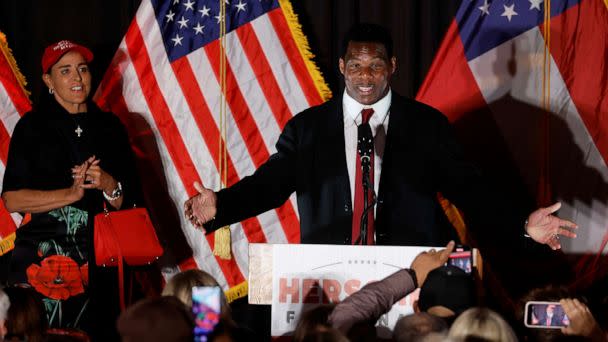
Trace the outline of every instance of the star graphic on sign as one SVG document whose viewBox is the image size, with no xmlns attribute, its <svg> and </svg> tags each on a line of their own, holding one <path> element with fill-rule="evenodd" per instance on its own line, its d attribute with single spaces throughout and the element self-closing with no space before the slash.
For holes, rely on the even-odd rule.
<svg viewBox="0 0 608 342">
<path fill-rule="evenodd" d="M 204 34 L 203 30 L 205 26 L 203 26 L 199 23 L 196 23 L 198 24 L 194 27 L 192 28 L 195 30 L 195 34 L 199 34 L 199 32 L 202 36 Z"/>
<path fill-rule="evenodd" d="M 183 37 L 180 37 L 179 34 L 176 34 L 176 37 L 171 39 L 174 43 L 174 46 L 180 45 L 180 46 L 182 45 L 182 41 Z"/>
<path fill-rule="evenodd" d="M 239 0 L 239 3 L 234 7 L 237 7 L 237 13 L 241 11 L 245 11 L 247 9 L 245 8 L 247 4 L 242 2 L 242 0 Z"/>
<path fill-rule="evenodd" d="M 206 7 L 206 5 L 203 5 L 203 9 L 198 11 L 201 13 L 201 17 L 210 16 L 209 11 L 210 13 L 210 8 Z"/>
<path fill-rule="evenodd" d="M 173 21 L 174 19 L 175 13 L 174 13 L 170 10 L 168 14 L 166 15 L 167 21 L 167 23 Z"/>
<path fill-rule="evenodd" d="M 541 10 L 540 5 L 543 1 L 544 0 L 529 0 L 530 4 L 530 10 L 534 9 Z"/>
<path fill-rule="evenodd" d="M 518 14 L 514 9 L 515 4 L 513 4 L 510 6 L 503 5 L 505 11 L 501 14 L 501 16 L 505 16 L 507 17 L 509 22 L 510 22 L 513 16 L 518 15 Z"/>
<path fill-rule="evenodd" d="M 484 4 L 477 9 L 481 10 L 482 14 L 480 15 L 489 15 L 489 6 L 490 6 L 487 1 L 488 0 L 484 0 Z"/>
<path fill-rule="evenodd" d="M 223 17 L 221 14 L 219 14 L 216 16 L 213 17 L 217 20 L 217 24 L 218 24 L 225 19 Z"/>
<path fill-rule="evenodd" d="M 194 10 L 193 5 L 194 7 L 195 2 L 191 2 L 191 0 L 189 0 L 185 3 L 182 4 L 186 7 L 186 11 L 190 10 Z"/>
<path fill-rule="evenodd" d="M 190 19 L 185 19 L 183 15 L 180 21 L 177 22 L 180 24 L 180 28 L 188 27 L 187 23 L 189 20 Z"/>
</svg>

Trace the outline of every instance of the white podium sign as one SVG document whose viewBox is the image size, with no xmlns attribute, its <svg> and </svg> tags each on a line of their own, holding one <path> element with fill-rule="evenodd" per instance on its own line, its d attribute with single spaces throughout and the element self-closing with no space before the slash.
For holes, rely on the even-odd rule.
<svg viewBox="0 0 608 342">
<path fill-rule="evenodd" d="M 272 256 L 272 325 L 271 332 L 273 336 L 281 336 L 293 332 L 302 312 L 322 303 L 337 303 L 370 282 L 380 280 L 399 270 L 410 266 L 412 261 L 421 252 L 432 247 L 365 246 L 321 245 L 278 245 L 273 245 Z M 391 330 L 399 318 L 413 312 L 412 304 L 417 298 L 419 289 L 393 305 L 391 311 L 381 317 L 377 324 Z"/>
</svg>

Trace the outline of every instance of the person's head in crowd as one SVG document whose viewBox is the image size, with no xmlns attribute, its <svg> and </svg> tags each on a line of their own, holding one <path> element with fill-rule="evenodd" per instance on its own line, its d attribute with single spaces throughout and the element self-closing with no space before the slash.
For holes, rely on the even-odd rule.
<svg viewBox="0 0 608 342">
<path fill-rule="evenodd" d="M 398 342 L 413 341 L 419 341 L 423 338 L 431 333 L 447 333 L 448 327 L 445 321 L 438 317 L 425 312 L 419 312 L 403 317 L 397 321 L 393 331 L 393 339 Z"/>
<path fill-rule="evenodd" d="M 425 282 L 422 284 L 418 300 L 414 305 L 416 311 L 425 312 L 451 321 L 458 315 L 468 309 L 476 305 L 476 297 L 474 283 L 472 277 L 461 269 L 455 266 L 448 265 L 439 267 L 429 272 Z"/>
<path fill-rule="evenodd" d="M 43 73 L 42 78 L 49 91 L 52 96 L 64 109 L 70 113 L 78 113 L 87 111 L 87 102 L 91 89 L 91 85 L 92 77 L 88 65 L 93 59 L 93 53 L 87 48 L 67 40 L 63 40 L 47 47 L 44 52 L 41 63 Z"/>
<path fill-rule="evenodd" d="M 513 330 L 505 320 L 497 313 L 489 309 L 476 307 L 467 310 L 458 316 L 452 325 L 447 336 L 454 338 L 462 339 L 466 341 L 471 341 L 473 340 L 491 342 L 516 342 L 518 340 Z"/>
<path fill-rule="evenodd" d="M 123 342 L 137 342 L 141 341 L 154 342 L 189 342 L 193 341 L 194 320 L 190 308 L 177 298 L 172 296 L 163 296 L 159 298 L 141 300 L 122 312 L 117 321 L 117 328 Z"/>
<path fill-rule="evenodd" d="M 15 338 L 32 342 L 43 341 L 45 337 L 45 333 L 48 328 L 48 324 L 43 304 L 38 294 L 33 288 L 25 287 L 8 287 L 3 290 L 9 298 L 11 304 L 9 308 L 6 323 L 6 337 Z"/>
<path fill-rule="evenodd" d="M 293 342 L 302 342 L 307 334 L 318 331 L 326 331 L 332 327 L 328 322 L 328 319 L 336 304 L 323 304 L 303 312 L 298 322 L 294 331 L 293 338 Z"/>
<path fill-rule="evenodd" d="M 172 277 L 166 285 L 162 292 L 162 296 L 174 296 L 181 300 L 185 304 L 190 307 L 192 306 L 192 288 L 196 286 L 220 286 L 218 282 L 209 274 L 199 269 L 191 269 L 179 273 Z M 223 319 L 230 320 L 230 308 L 223 292 L 220 292 L 220 298 L 221 312 Z"/>
<path fill-rule="evenodd" d="M 7 332 L 6 321 L 8 316 L 8 312 L 10 305 L 10 300 L 7 294 L 2 290 L 0 290 L 0 338 L 2 338 L 3 339 Z"/>
<path fill-rule="evenodd" d="M 349 339 L 342 334 L 339 330 L 333 328 L 329 328 L 323 331 L 317 330 L 306 335 L 302 341 L 305 342 L 349 342 Z"/>
<path fill-rule="evenodd" d="M 346 92 L 351 98 L 362 104 L 369 105 L 375 103 L 386 95 L 390 88 L 390 79 L 396 68 L 396 59 L 393 55 L 393 44 L 391 35 L 387 29 L 378 25 L 366 23 L 362 23 L 350 29 L 343 39 L 341 55 L 339 62 L 339 69 L 344 77 Z"/>
</svg>

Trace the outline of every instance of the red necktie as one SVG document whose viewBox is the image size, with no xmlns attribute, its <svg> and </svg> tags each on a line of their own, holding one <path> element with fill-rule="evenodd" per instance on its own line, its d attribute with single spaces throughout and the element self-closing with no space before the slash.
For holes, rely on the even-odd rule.
<svg viewBox="0 0 608 342">
<path fill-rule="evenodd" d="M 360 228 L 361 218 L 364 208 L 364 197 L 362 183 L 362 172 L 360 155 L 357 153 L 356 159 L 355 192 L 352 225 L 352 243 L 355 244 L 359 238 L 360 234 Z M 370 208 L 368 211 L 367 222 L 367 245 L 374 245 L 374 209 Z M 372 202 L 373 198 L 374 176 L 374 154 L 373 150 L 370 157 L 370 183 L 372 187 L 368 192 L 368 207 Z M 361 113 L 362 119 L 362 124 L 366 124 L 374 113 L 373 109 L 369 108 L 367 109 L 363 109 Z"/>
</svg>

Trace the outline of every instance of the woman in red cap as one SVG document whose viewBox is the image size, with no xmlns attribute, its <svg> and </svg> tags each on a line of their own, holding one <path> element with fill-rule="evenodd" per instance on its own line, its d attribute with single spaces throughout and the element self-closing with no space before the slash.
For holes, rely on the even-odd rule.
<svg viewBox="0 0 608 342">
<path fill-rule="evenodd" d="M 17 124 L 11 139 L 1 198 L 9 211 L 25 214 L 25 223 L 17 231 L 9 272 L 9 283 L 30 286 L 42 295 L 50 326 L 55 327 L 85 328 L 101 323 L 92 321 L 89 312 L 95 311 L 96 319 L 101 307 L 109 317 L 118 313 L 118 300 L 107 300 L 107 293 L 115 293 L 115 282 L 108 282 L 108 271 L 95 267 L 93 247 L 92 222 L 94 215 L 102 211 L 105 206 L 111 209 L 133 206 L 139 193 L 134 161 L 125 129 L 117 117 L 111 113 L 102 112 L 88 97 L 91 91 L 91 74 L 88 66 L 94 55 L 86 47 L 64 40 L 46 48 L 42 58 L 43 80 L 48 88 L 49 95 L 35 110 L 24 115 Z M 109 324 L 102 329 L 112 329 L 113 322 L 110 318 Z"/>
</svg>

